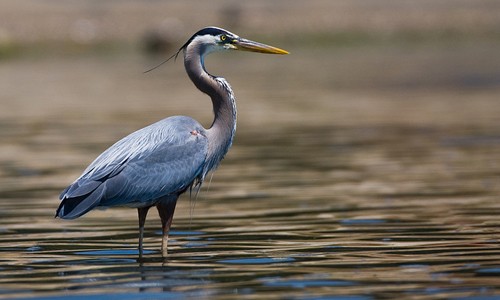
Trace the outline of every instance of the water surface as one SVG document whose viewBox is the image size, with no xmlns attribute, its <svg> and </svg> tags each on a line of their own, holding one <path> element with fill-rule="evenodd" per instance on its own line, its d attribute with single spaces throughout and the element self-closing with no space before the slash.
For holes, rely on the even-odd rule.
<svg viewBox="0 0 500 300">
<path fill-rule="evenodd" d="M 93 158 L 121 136 L 170 114 L 188 114 L 210 124 L 210 105 L 190 84 L 178 63 L 146 77 L 139 72 L 148 63 L 138 58 L 87 58 L 6 62 L 2 71 L 2 99 L 4 106 L 0 119 L 0 297 L 11 298 L 83 299 L 89 295 L 105 299 L 412 299 L 496 299 L 500 294 L 499 201 L 500 139 L 498 91 L 409 90 L 389 91 L 334 90 L 329 84 L 305 80 L 299 85 L 290 84 L 291 78 L 274 76 L 279 63 L 266 57 L 266 64 L 254 69 L 251 60 L 225 73 L 238 94 L 241 121 L 234 146 L 211 180 L 205 184 L 198 198 L 181 197 L 173 223 L 168 260 L 160 258 L 160 222 L 153 209 L 146 224 L 145 259 L 137 262 L 137 211 L 123 208 L 92 212 L 74 221 L 54 219 L 58 193 L 77 176 Z M 30 88 L 15 88 L 21 78 Z M 236 71 L 245 67 L 250 71 L 244 77 Z"/>
</svg>

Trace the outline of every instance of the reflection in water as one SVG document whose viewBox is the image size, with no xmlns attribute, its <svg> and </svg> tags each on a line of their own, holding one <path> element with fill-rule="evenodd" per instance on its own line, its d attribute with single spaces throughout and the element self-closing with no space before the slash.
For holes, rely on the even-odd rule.
<svg viewBox="0 0 500 300">
<path fill-rule="evenodd" d="M 328 110 L 315 112 L 316 123 L 310 118 L 302 124 L 265 119 L 263 126 L 241 126 L 230 154 L 196 201 L 182 197 L 175 216 L 168 260 L 163 261 L 158 251 L 161 232 L 158 218 L 153 217 L 146 223 L 145 260 L 138 263 L 136 211 L 127 208 L 92 212 L 83 218 L 67 222 L 53 218 L 60 190 L 93 158 L 113 141 L 139 127 L 152 111 L 95 114 L 89 121 L 62 115 L 57 118 L 13 118 L 3 113 L 0 123 L 0 297 L 59 297 L 84 298 L 86 294 L 105 299 L 182 298 L 351 299 L 421 299 L 426 298 L 491 299 L 500 289 L 499 202 L 500 131 L 498 126 L 480 123 L 476 126 L 459 125 L 460 114 L 449 114 L 444 125 L 432 126 L 421 120 L 391 124 L 380 109 L 382 103 L 373 95 L 373 103 L 363 102 L 372 113 L 383 117 L 377 121 L 362 120 L 331 122 Z M 302 113 L 303 108 L 290 106 L 286 114 Z M 240 114 L 247 120 L 254 115 L 251 110 Z M 419 105 L 415 105 L 415 115 L 420 116 Z"/>
</svg>

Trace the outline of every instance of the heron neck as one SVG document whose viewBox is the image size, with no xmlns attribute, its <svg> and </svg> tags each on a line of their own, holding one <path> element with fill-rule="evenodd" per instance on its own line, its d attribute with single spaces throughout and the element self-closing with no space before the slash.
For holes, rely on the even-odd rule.
<svg viewBox="0 0 500 300">
<path fill-rule="evenodd" d="M 213 104 L 214 119 L 212 125 L 207 131 L 209 146 L 208 161 L 209 159 L 209 170 L 217 166 L 229 149 L 232 143 L 236 128 L 236 106 L 234 94 L 229 84 L 224 78 L 211 76 L 205 69 L 204 64 L 204 59 L 202 55 L 192 53 L 198 53 L 203 51 L 192 51 L 188 48 L 185 52 L 185 58 L 184 62 L 186 70 L 190 78 L 197 88 L 204 93 L 210 96 Z"/>
</svg>

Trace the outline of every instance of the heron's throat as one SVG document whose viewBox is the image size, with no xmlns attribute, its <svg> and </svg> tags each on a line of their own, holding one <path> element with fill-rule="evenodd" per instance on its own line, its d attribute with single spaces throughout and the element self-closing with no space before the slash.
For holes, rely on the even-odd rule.
<svg viewBox="0 0 500 300">
<path fill-rule="evenodd" d="M 190 78 L 197 88 L 204 93 L 210 96 L 213 104 L 214 118 L 212 125 L 207 131 L 209 142 L 209 159 L 211 163 L 210 169 L 214 168 L 222 159 L 229 149 L 232 143 L 236 128 L 236 123 L 237 115 L 235 99 L 233 92 L 229 84 L 224 78 L 212 76 L 205 70 L 203 58 L 196 49 L 192 49 L 191 47 L 187 47 L 184 56 L 184 62 L 186 70 Z"/>
</svg>

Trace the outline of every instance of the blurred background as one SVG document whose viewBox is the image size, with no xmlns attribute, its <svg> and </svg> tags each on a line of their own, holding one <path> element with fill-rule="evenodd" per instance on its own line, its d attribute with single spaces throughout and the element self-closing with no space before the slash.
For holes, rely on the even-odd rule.
<svg viewBox="0 0 500 300">
<path fill-rule="evenodd" d="M 235 52 L 212 54 L 207 60 L 207 71 L 225 77 L 235 90 L 238 106 L 238 131 L 232 148 L 212 179 L 209 193 L 204 187 L 196 204 L 186 196 L 181 199 L 175 214 L 170 269 L 152 263 L 166 279 L 154 283 L 168 291 L 174 282 L 188 291 L 227 295 L 240 291 L 268 296 L 271 289 L 279 292 L 275 298 L 296 298 L 300 289 L 307 295 L 373 295 L 385 299 L 390 295 L 431 295 L 482 295 L 498 289 L 498 232 L 500 161 L 500 0 L 262 0 L 242 1 L 146 0 L 1 0 L 0 5 L 0 234 L 0 288 L 2 295 L 63 294 L 69 289 L 87 293 L 117 293 L 130 289 L 151 287 L 136 267 L 136 211 L 130 208 L 95 211 L 70 223 L 53 218 L 60 191 L 74 180 L 99 153 L 127 134 L 170 115 L 189 115 L 208 127 L 212 120 L 211 101 L 194 87 L 185 73 L 181 57 L 151 72 L 143 74 L 177 51 L 193 33 L 208 25 L 223 27 L 241 36 L 288 50 L 291 55 L 279 56 Z M 146 249 L 159 249 L 159 221 L 154 212 L 148 217 Z M 278 261 L 271 272 L 265 267 Z"/>
<path fill-rule="evenodd" d="M 196 1 L 119 1 L 5 0 L 0 3 L 0 125 L 1 129 L 0 174 L 4 183 L 0 189 L 13 189 L 12 184 L 23 184 L 12 178 L 18 175 L 48 173 L 53 168 L 70 169 L 73 176 L 78 176 L 81 168 L 113 141 L 136 129 L 169 115 L 180 114 L 192 116 L 207 126 L 211 123 L 211 103 L 193 87 L 184 72 L 182 61 L 171 62 L 150 73 L 142 73 L 171 55 L 198 29 L 210 25 L 222 27 L 248 38 L 288 49 L 292 55 L 280 57 L 264 56 L 245 53 L 215 54 L 207 62 L 209 72 L 227 77 L 235 90 L 239 109 L 239 138 L 244 139 L 246 132 L 264 136 L 277 132 L 301 131 L 307 133 L 329 130 L 336 126 L 375 126 L 448 128 L 457 125 L 464 131 L 480 128 L 479 134 L 495 139 L 500 112 L 500 2 L 492 0 L 395 1 L 391 0 L 307 1 L 254 1 L 248 2 L 221 0 L 200 3 Z M 90 154 L 66 149 L 74 144 L 91 149 Z M 56 188 L 60 188 L 69 180 L 55 180 Z"/>
<path fill-rule="evenodd" d="M 0 47 L 2 116 L 8 117 L 30 115 L 42 118 L 59 118 L 66 114 L 103 113 L 99 106 L 111 106 L 115 113 L 121 111 L 151 110 L 161 115 L 179 108 L 170 109 L 169 105 L 182 105 L 183 101 L 172 101 L 168 94 L 180 92 L 177 83 L 191 87 L 185 76 L 181 63 L 170 64 L 151 74 L 141 75 L 142 71 L 156 64 L 173 53 L 198 29 L 208 25 L 223 27 L 244 36 L 290 49 L 293 54 L 285 58 L 272 58 L 239 54 L 215 58 L 209 70 L 233 80 L 242 110 L 254 109 L 240 121 L 286 118 L 293 122 L 317 122 L 321 113 L 327 121 L 348 118 L 344 114 L 366 118 L 396 119 L 447 118 L 452 114 L 466 114 L 485 106 L 486 98 L 495 95 L 500 83 L 500 2 L 492 0 L 394 1 L 389 0 L 369 1 L 253 1 L 248 3 L 224 0 L 201 3 L 194 1 L 16 1 L 5 0 L 0 3 Z M 252 81 L 267 82 L 272 93 L 279 94 L 279 100 L 271 104 L 259 97 L 243 97 L 245 92 L 256 93 Z M 496 105 L 481 112 L 477 117 L 489 119 L 498 113 Z M 225 61 L 243 63 L 245 71 L 225 67 Z M 411 112 L 424 106 L 430 110 L 421 113 Z M 201 96 L 197 94 L 196 104 L 204 105 L 206 101 L 198 101 Z M 366 104 L 374 106 L 377 111 L 364 108 Z M 378 99 L 387 105 L 373 105 Z M 245 81 L 241 85 L 235 82 L 241 77 Z M 276 80 L 268 81 L 267 76 Z"/>
<path fill-rule="evenodd" d="M 167 116 L 180 114 L 192 116 L 208 127 L 212 121 L 211 102 L 195 88 L 186 76 L 181 58 L 146 74 L 142 73 L 174 53 L 194 32 L 208 25 L 223 27 L 242 36 L 289 50 L 288 56 L 270 56 L 236 52 L 212 55 L 207 61 L 208 72 L 226 77 L 233 86 L 238 100 L 239 122 L 235 145 L 218 173 L 209 197 L 219 198 L 218 187 L 223 195 L 248 195 L 260 191 L 264 176 L 283 179 L 282 187 L 273 186 L 278 193 L 289 194 L 297 188 L 303 193 L 314 193 L 328 200 L 334 189 L 343 191 L 336 197 L 346 198 L 363 190 L 369 197 L 390 191 L 397 193 L 403 185 L 398 180 L 407 181 L 412 194 L 430 189 L 452 189 L 465 186 L 480 190 L 491 189 L 481 176 L 494 180 L 498 163 L 494 146 L 500 144 L 500 54 L 500 2 L 492 0 L 395 1 L 391 0 L 307 1 L 164 1 L 119 1 L 5 0 L 0 3 L 0 194 L 7 198 L 29 197 L 47 213 L 57 206 L 57 193 L 69 183 L 101 152 L 115 141 L 129 133 Z M 466 183 L 457 181 L 457 173 L 468 166 L 481 175 Z M 439 148 L 450 143 L 464 148 L 461 157 L 464 161 L 455 161 L 456 152 Z M 430 174 L 445 176 L 439 187 L 424 185 Z M 241 169 L 255 169 L 255 178 L 241 177 Z M 340 182 L 353 180 L 361 186 L 343 188 Z M 476 160 L 471 159 L 470 145 L 474 147 Z M 317 199 L 307 199 L 310 206 Z M 432 161 L 422 165 L 421 159 Z M 378 147 L 375 152 L 369 145 Z"/>
</svg>

